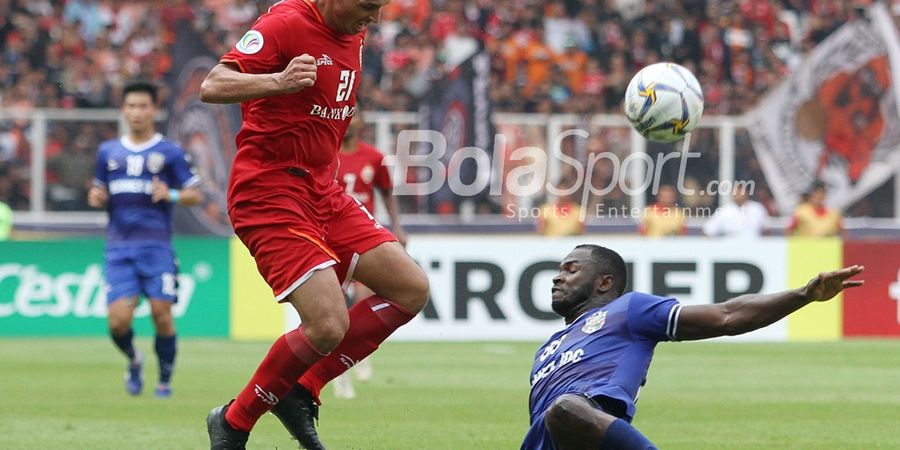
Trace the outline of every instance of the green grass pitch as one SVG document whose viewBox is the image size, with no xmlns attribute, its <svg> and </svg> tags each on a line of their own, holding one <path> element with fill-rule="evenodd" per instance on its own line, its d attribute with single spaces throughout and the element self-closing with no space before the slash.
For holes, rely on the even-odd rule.
<svg viewBox="0 0 900 450">
<path fill-rule="evenodd" d="M 661 343 L 640 400 L 635 425 L 662 449 L 900 449 L 900 341 L 853 341 L 824 344 Z M 149 340 L 138 340 L 147 358 L 144 395 L 134 398 L 127 396 L 122 385 L 124 361 L 106 339 L 4 339 L 0 341 L 0 449 L 208 449 L 204 420 L 209 409 L 230 399 L 240 389 L 265 352 L 269 344 L 205 340 L 181 340 L 172 399 L 160 400 L 151 395 L 157 369 Z M 375 378 L 366 384 L 357 383 L 356 400 L 334 400 L 330 390 L 325 391 L 319 431 L 330 449 L 412 450 L 517 449 L 527 426 L 528 373 L 536 344 L 478 343 L 388 343 L 374 356 Z M 249 442 L 248 449 L 297 449 L 275 418 L 267 414 L 260 420 Z"/>
</svg>

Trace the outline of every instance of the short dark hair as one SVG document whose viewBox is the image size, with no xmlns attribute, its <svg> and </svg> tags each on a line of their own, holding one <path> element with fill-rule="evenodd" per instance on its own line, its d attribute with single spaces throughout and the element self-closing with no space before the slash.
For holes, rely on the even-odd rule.
<svg viewBox="0 0 900 450">
<path fill-rule="evenodd" d="M 809 190 L 809 192 L 811 192 L 817 190 L 826 190 L 827 187 L 825 182 L 824 182 L 820 180 L 815 180 L 811 186 Z"/>
<path fill-rule="evenodd" d="M 128 82 L 123 89 L 123 93 L 122 97 L 123 99 L 130 93 L 145 93 L 149 94 L 154 104 L 156 104 L 158 100 L 158 86 L 151 82 L 141 80 Z"/>
<path fill-rule="evenodd" d="M 599 273 L 613 276 L 613 288 L 618 296 L 623 294 L 627 285 L 627 272 L 626 265 L 622 257 L 616 252 L 608 248 L 592 244 L 583 244 L 576 246 L 576 249 L 582 248 L 591 250 L 591 260 L 596 266 Z"/>
</svg>

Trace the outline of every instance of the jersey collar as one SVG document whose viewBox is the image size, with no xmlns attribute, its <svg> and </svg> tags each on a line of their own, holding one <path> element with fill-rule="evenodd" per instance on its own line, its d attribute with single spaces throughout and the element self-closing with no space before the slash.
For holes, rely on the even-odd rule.
<svg viewBox="0 0 900 450">
<path fill-rule="evenodd" d="M 159 133 L 155 133 L 151 139 L 145 142 L 138 144 L 133 143 L 127 135 L 121 137 L 120 142 L 123 147 L 132 152 L 138 153 L 153 147 L 163 140 L 163 136 Z"/>
</svg>

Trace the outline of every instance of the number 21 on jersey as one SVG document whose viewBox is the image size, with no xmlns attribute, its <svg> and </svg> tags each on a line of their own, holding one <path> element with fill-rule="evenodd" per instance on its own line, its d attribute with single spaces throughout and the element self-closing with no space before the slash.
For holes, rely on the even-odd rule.
<svg viewBox="0 0 900 450">
<path fill-rule="evenodd" d="M 356 77 L 356 70 L 342 70 L 340 76 L 340 82 L 337 90 L 336 101 L 339 102 L 344 102 L 350 100 Z"/>
</svg>

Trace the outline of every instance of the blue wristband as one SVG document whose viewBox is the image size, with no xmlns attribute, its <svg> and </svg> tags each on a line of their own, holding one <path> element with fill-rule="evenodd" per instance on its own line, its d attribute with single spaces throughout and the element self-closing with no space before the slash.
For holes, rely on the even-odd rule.
<svg viewBox="0 0 900 450">
<path fill-rule="evenodd" d="M 169 202 L 173 204 L 177 204 L 180 198 L 180 191 L 179 191 L 175 189 L 171 189 L 168 191 L 169 195 Z"/>
</svg>

